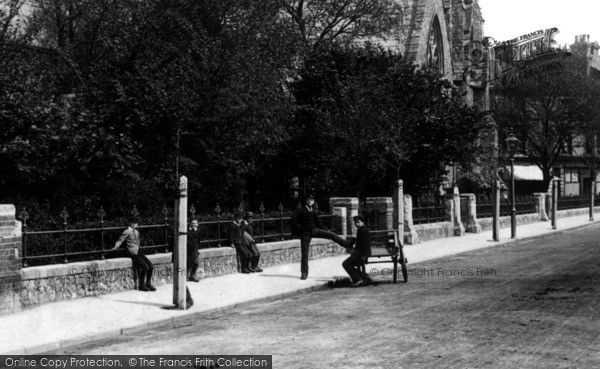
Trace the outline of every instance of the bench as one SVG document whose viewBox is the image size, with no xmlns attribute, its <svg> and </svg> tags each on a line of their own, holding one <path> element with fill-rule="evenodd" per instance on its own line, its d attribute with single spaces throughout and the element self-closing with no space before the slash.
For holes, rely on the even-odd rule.
<svg viewBox="0 0 600 369">
<path fill-rule="evenodd" d="M 403 282 L 406 283 L 408 279 L 407 260 L 404 254 L 402 242 L 399 239 L 397 230 L 370 230 L 371 240 L 371 255 L 361 267 L 362 271 L 365 272 L 365 264 L 385 263 L 389 263 L 390 259 L 393 264 L 393 284 L 397 283 L 398 271 L 398 263 L 400 263 L 403 277 Z"/>
</svg>

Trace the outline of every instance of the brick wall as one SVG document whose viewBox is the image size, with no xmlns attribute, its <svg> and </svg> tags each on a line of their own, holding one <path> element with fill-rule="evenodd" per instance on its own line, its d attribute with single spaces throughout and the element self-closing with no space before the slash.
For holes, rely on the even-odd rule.
<svg viewBox="0 0 600 369">
<path fill-rule="evenodd" d="M 0 205 L 0 315 L 10 314 L 21 310 L 21 290 L 22 286 L 21 273 L 21 262 L 20 255 L 22 245 L 17 223 L 15 217 L 15 208 L 11 205 Z"/>
</svg>

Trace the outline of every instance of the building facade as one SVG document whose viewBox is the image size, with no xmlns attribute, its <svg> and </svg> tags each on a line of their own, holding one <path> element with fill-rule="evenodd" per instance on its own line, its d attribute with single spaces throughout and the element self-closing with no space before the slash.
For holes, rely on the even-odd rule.
<svg viewBox="0 0 600 369">
<path fill-rule="evenodd" d="M 498 101 L 503 98 L 502 87 L 509 87 L 531 78 L 549 78 L 564 71 L 565 65 L 565 58 L 578 57 L 586 60 L 585 70 L 580 71 L 591 77 L 600 77 L 600 58 L 598 54 L 600 47 L 598 43 L 589 41 L 589 35 L 583 35 L 575 37 L 575 43 L 568 48 L 554 47 L 552 35 L 559 31 L 555 28 L 540 30 L 495 45 L 491 50 L 490 79 L 491 92 L 492 98 Z M 586 144 L 585 140 L 581 137 L 574 136 L 565 143 L 552 169 L 554 178 L 558 181 L 558 188 L 559 196 L 588 196 L 593 186 L 596 195 L 600 190 L 600 175 L 594 175 L 586 162 L 585 158 L 592 146 Z M 524 155 L 525 148 L 523 145 L 515 158 L 516 166 L 514 175 L 517 182 L 517 191 L 521 188 L 523 194 L 534 192 L 542 192 L 547 190 L 541 186 L 543 179 L 542 171 L 535 165 L 531 164 L 531 158 Z M 520 144 L 527 145 L 527 141 Z"/>
<path fill-rule="evenodd" d="M 384 46 L 398 52 L 409 60 L 425 66 L 434 68 L 461 89 L 469 103 L 485 106 L 488 100 L 488 89 L 483 80 L 485 65 L 483 26 L 484 20 L 477 0 L 396 0 L 402 5 L 403 13 L 403 25 L 396 39 L 383 42 Z"/>
</svg>

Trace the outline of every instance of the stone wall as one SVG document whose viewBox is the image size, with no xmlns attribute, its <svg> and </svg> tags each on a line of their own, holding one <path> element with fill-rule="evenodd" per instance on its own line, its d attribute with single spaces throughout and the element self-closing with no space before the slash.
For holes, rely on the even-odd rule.
<svg viewBox="0 0 600 369">
<path fill-rule="evenodd" d="M 20 234 L 18 232 L 19 227 L 15 218 L 15 209 L 13 205 L 0 205 L 0 315 L 13 313 L 21 310 L 21 300 L 20 296 L 21 284 L 21 261 L 19 257 L 22 247 Z"/>
<path fill-rule="evenodd" d="M 517 225 L 523 225 L 542 221 L 540 220 L 540 214 L 531 214 L 517 215 L 516 219 L 517 221 Z M 493 228 L 493 218 L 489 217 L 490 218 L 483 218 L 477 219 L 477 223 L 482 231 L 491 231 Z M 500 228 L 511 228 L 511 216 L 504 216 L 500 218 Z"/>
<path fill-rule="evenodd" d="M 22 273 L 22 280 L 21 303 L 25 307 L 51 302 L 104 294 L 135 289 L 135 282 L 129 257 L 113 259 L 23 268 Z M 197 273 L 198 278 L 208 278 L 237 272 L 237 257 L 234 249 L 227 247 L 200 250 L 201 263 Z M 300 262 L 300 245 L 298 240 L 258 244 L 261 255 L 261 267 Z M 153 284 L 158 285 L 172 283 L 173 275 L 171 253 L 166 253 L 147 256 L 155 265 Z M 343 254 L 345 250 L 331 241 L 320 239 L 313 239 L 309 255 L 309 259 L 315 259 Z M 17 286 L 21 286 L 20 278 Z M 298 277 L 300 272 L 298 264 Z"/>
<path fill-rule="evenodd" d="M 451 222 L 440 222 L 438 223 L 426 224 L 414 225 L 414 228 L 418 236 L 419 243 L 436 239 L 442 238 L 446 238 L 455 236 L 454 231 L 454 224 Z"/>
</svg>

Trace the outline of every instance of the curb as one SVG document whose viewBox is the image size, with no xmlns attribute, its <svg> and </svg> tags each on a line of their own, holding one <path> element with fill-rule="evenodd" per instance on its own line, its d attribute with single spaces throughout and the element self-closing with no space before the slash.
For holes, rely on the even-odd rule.
<svg viewBox="0 0 600 369">
<path fill-rule="evenodd" d="M 204 316 L 260 303 L 264 303 L 277 301 L 296 296 L 329 289 L 332 288 L 333 279 L 317 285 L 303 288 L 293 291 L 241 302 L 221 307 L 213 308 L 194 312 L 187 310 L 183 311 L 182 315 L 129 327 L 115 329 L 109 331 L 91 335 L 82 335 L 82 336 L 36 346 L 28 347 L 23 347 L 22 349 L 1 353 L 3 355 L 24 355 L 43 354 L 48 352 L 103 340 L 155 328 L 175 328 L 184 326 Z"/>
</svg>

